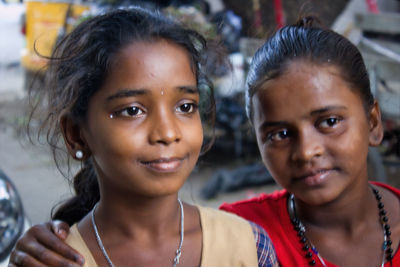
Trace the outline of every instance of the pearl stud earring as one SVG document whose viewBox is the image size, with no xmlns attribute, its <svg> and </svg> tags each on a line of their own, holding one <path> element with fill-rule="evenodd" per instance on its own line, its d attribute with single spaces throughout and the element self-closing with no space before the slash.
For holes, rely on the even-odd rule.
<svg viewBox="0 0 400 267">
<path fill-rule="evenodd" d="M 77 150 L 75 154 L 76 158 L 78 159 L 82 159 L 83 157 L 83 152 L 81 150 Z"/>
</svg>

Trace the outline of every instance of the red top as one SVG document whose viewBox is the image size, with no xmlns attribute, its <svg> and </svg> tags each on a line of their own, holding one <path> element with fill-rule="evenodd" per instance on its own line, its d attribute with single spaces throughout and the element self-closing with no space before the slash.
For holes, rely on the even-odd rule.
<svg viewBox="0 0 400 267">
<path fill-rule="evenodd" d="M 287 209 L 287 201 L 289 194 L 285 189 L 271 194 L 262 194 L 259 196 L 251 199 L 239 201 L 231 204 L 225 203 L 221 205 L 220 209 L 236 214 L 263 227 L 267 232 L 275 248 L 279 263 L 283 267 L 288 267 L 292 266 L 299 267 L 309 267 L 308 261 L 305 257 L 304 252 L 297 236 L 297 232 L 292 225 Z M 383 187 L 391 191 L 400 198 L 400 190 L 390 186 L 381 183 L 373 182 L 377 186 Z M 393 266 L 400 266 L 400 253 L 398 249 L 392 261 Z M 316 256 L 313 257 L 317 267 L 323 266 Z M 325 263 L 327 267 L 338 267 L 329 262 L 324 259 Z M 384 267 L 389 267 L 390 263 L 386 263 Z"/>
</svg>

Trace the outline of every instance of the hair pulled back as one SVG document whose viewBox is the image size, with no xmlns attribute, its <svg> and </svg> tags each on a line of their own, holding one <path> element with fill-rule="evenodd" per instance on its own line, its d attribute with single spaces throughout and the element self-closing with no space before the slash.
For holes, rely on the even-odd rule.
<svg viewBox="0 0 400 267">
<path fill-rule="evenodd" d="M 114 57 L 124 47 L 138 41 L 154 42 L 164 39 L 183 47 L 187 52 L 190 59 L 193 72 L 195 73 L 200 94 L 200 110 L 203 122 L 214 124 L 215 106 L 212 86 L 204 72 L 205 58 L 203 54 L 207 48 L 206 40 L 195 31 L 187 29 L 174 20 L 166 17 L 158 12 L 154 12 L 135 7 L 127 10 L 117 10 L 86 20 L 79 25 L 58 44 L 49 60 L 48 67 L 46 72 L 45 87 L 41 91 L 45 97 L 36 97 L 37 101 L 47 103 L 44 120 L 38 133 L 38 137 L 43 133 L 47 133 L 47 142 L 51 148 L 57 167 L 61 171 L 60 159 L 66 157 L 70 162 L 70 157 L 62 147 L 62 135 L 60 125 L 60 116 L 66 114 L 77 123 L 86 123 L 89 101 L 96 91 L 100 88 L 113 64 Z M 52 219 L 59 219 L 71 224 L 77 222 L 87 214 L 100 199 L 99 187 L 95 172 L 90 158 L 82 163 L 82 168 L 73 180 L 73 185 L 76 195 L 59 206 L 52 215 Z M 38 108 L 35 108 L 31 115 L 36 114 Z M 36 103 L 36 107 L 40 106 L 44 103 Z"/>
<path fill-rule="evenodd" d="M 246 111 L 251 122 L 253 119 L 253 109 L 252 98 L 266 81 L 277 78 L 285 72 L 289 64 L 294 61 L 304 61 L 323 66 L 334 66 L 338 68 L 342 77 L 350 86 L 354 90 L 358 92 L 363 102 L 364 107 L 368 111 L 373 104 L 374 99 L 370 89 L 370 82 L 366 68 L 360 52 L 349 40 L 337 33 L 328 29 L 324 29 L 316 25 L 319 21 L 315 17 L 308 16 L 300 18 L 296 24 L 284 27 L 278 31 L 263 44 L 257 51 L 250 66 L 246 82 L 247 86 L 246 91 Z"/>
</svg>

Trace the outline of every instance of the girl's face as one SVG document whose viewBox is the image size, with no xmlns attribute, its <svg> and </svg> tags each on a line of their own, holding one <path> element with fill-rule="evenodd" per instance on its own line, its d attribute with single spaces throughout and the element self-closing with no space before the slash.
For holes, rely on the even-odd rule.
<svg viewBox="0 0 400 267">
<path fill-rule="evenodd" d="M 336 199 L 345 191 L 366 182 L 367 178 L 367 170 L 366 161 L 369 145 L 378 145 L 382 136 L 379 108 L 376 103 L 367 116 L 361 99 L 341 77 L 338 68 L 331 66 L 324 66 L 298 61 L 289 63 L 284 74 L 277 78 L 267 81 L 253 98 L 254 108 L 254 125 L 259 148 L 265 165 L 278 183 L 304 202 L 315 205 L 327 203 Z"/>
<path fill-rule="evenodd" d="M 201 149 L 203 137 L 201 121 L 198 109 L 199 97 L 195 75 L 192 70 L 188 54 L 184 48 L 164 40 L 152 42 L 137 42 L 124 48 L 115 56 L 112 67 L 102 87 L 90 100 L 87 122 L 83 127 L 81 132 L 84 140 L 92 156 L 103 192 L 109 188 L 116 189 L 131 195 L 156 196 L 171 194 L 178 191 L 196 164 Z"/>
</svg>

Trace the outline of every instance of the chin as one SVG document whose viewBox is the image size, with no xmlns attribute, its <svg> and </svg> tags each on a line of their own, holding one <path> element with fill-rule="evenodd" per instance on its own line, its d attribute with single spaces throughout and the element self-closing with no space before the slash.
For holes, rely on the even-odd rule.
<svg viewBox="0 0 400 267">
<path fill-rule="evenodd" d="M 310 190 L 302 190 L 296 191 L 300 193 L 294 193 L 296 198 L 307 204 L 311 206 L 317 206 L 326 205 L 331 203 L 337 199 L 339 195 L 336 191 L 329 190 L 328 188 L 314 188 Z"/>
<path fill-rule="evenodd" d="M 183 185 L 183 181 L 182 183 L 174 182 L 171 182 L 167 183 L 159 184 L 155 186 L 150 190 L 147 192 L 154 197 L 164 197 L 170 195 L 177 195 L 180 189 Z"/>
</svg>

